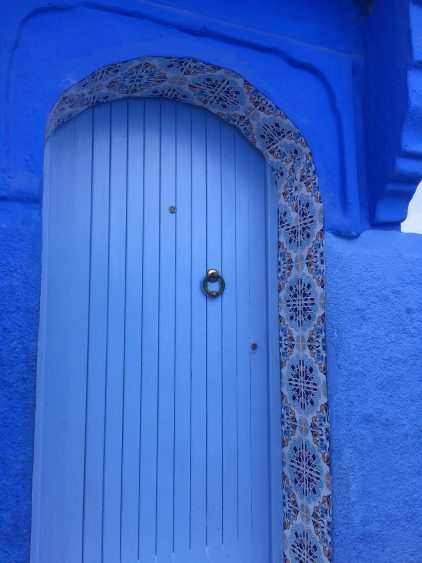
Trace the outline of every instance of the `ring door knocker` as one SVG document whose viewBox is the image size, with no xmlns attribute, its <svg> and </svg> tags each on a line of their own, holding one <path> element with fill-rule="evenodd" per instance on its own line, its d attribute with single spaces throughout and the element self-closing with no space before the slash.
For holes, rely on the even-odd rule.
<svg viewBox="0 0 422 563">
<path fill-rule="evenodd" d="M 225 283 L 224 279 L 219 272 L 215 269 L 209 269 L 206 274 L 203 280 L 203 288 L 205 293 L 210 297 L 217 297 L 223 293 L 225 288 Z M 215 283 L 219 282 L 220 286 L 218 290 L 212 290 L 208 288 L 208 283 Z"/>
</svg>

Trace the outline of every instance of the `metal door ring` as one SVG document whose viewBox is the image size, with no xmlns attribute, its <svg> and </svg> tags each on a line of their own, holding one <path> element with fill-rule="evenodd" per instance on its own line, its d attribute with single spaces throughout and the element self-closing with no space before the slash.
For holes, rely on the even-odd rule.
<svg viewBox="0 0 422 563">
<path fill-rule="evenodd" d="M 215 269 L 209 269 L 206 274 L 203 280 L 203 288 L 205 293 L 210 297 L 216 297 L 222 294 L 225 288 L 225 283 L 224 279 L 219 272 Z M 210 290 L 208 286 L 208 282 L 213 283 L 219 282 L 220 286 L 218 290 Z"/>
</svg>

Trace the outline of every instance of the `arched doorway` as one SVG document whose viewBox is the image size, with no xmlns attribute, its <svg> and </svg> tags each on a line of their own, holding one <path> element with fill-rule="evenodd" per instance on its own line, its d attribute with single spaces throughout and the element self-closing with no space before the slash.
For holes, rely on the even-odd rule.
<svg viewBox="0 0 422 563">
<path fill-rule="evenodd" d="M 283 443 L 283 496 L 284 548 L 287 561 L 329 559 L 330 499 L 329 495 L 328 416 L 325 380 L 323 281 L 322 216 L 317 182 L 309 149 L 298 131 L 277 107 L 234 73 L 208 64 L 186 59 L 167 59 L 152 57 L 104 67 L 62 95 L 51 114 L 48 130 L 49 136 L 56 127 L 90 106 L 128 96 L 168 98 L 204 107 L 238 128 L 263 154 L 272 170 L 277 192 L 279 227 L 279 330 L 282 371 Z M 54 400 L 53 395 L 47 399 L 40 376 L 37 450 L 46 438 L 41 426 L 42 404 Z M 35 512 L 37 507 L 38 470 L 42 478 L 42 467 L 35 468 Z M 33 519 L 37 527 L 36 511 Z"/>
</svg>

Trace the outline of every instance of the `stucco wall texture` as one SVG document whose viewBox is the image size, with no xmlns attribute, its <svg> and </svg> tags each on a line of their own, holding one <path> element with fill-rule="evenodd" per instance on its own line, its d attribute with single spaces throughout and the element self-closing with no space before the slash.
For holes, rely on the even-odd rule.
<svg viewBox="0 0 422 563">
<path fill-rule="evenodd" d="M 0 96 L 0 479 L 0 563 L 29 562 L 34 409 L 40 277 L 43 134 L 49 109 L 64 89 L 104 64 L 149 55 L 196 57 L 237 71 L 277 103 L 303 132 L 313 152 L 325 208 L 328 358 L 328 379 L 332 426 L 333 521 L 333 559 L 335 563 L 421 563 L 422 543 L 421 467 L 422 358 L 422 236 L 370 229 L 368 203 L 377 191 L 368 189 L 365 169 L 382 170 L 373 163 L 384 160 L 384 145 L 372 145 L 369 160 L 366 148 L 377 132 L 365 139 L 364 114 L 358 92 L 371 90 L 363 81 L 364 53 L 375 41 L 369 26 L 362 46 L 362 20 L 356 19 L 356 3 L 351 0 L 268 0 L 265 12 L 260 1 L 220 0 L 170 0 L 160 4 L 137 0 L 114 0 L 94 1 L 60 0 L 46 4 L 41 0 L 21 0 L 0 5 Z M 381 8 L 391 24 L 398 21 L 397 10 L 408 5 L 408 0 L 374 0 L 373 18 Z M 377 81 L 376 52 L 367 66 L 367 76 Z M 388 37 L 392 53 L 395 42 L 373 22 L 378 38 Z M 332 233 L 356 233 L 364 231 L 360 237 L 345 238 Z M 400 96 L 383 87 L 390 97 Z"/>
<path fill-rule="evenodd" d="M 332 473 L 333 481 L 333 560 L 337 563 L 420 563 L 422 550 L 422 512 L 420 498 L 422 479 L 422 290 L 422 235 L 369 230 L 356 239 L 346 239 L 327 234 L 326 251 L 328 378 L 331 418 Z"/>
<path fill-rule="evenodd" d="M 35 387 L 40 280 L 40 251 L 41 217 L 39 204 L 30 203 L 0 202 L 0 415 L 0 563 L 29 562 L 33 443 L 35 399 Z"/>
</svg>

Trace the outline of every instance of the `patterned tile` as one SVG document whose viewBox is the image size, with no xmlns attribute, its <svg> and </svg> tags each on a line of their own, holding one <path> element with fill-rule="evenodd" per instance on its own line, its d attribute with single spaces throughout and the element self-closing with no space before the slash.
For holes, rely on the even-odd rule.
<svg viewBox="0 0 422 563">
<path fill-rule="evenodd" d="M 236 127 L 262 152 L 273 172 L 277 191 L 279 223 L 279 297 L 283 472 L 283 517 L 284 555 L 279 557 L 286 563 L 323 563 L 331 560 L 331 509 L 329 455 L 329 418 L 326 377 L 323 234 L 323 220 L 321 199 L 311 152 L 299 131 L 281 110 L 252 85 L 232 71 L 196 60 L 184 58 L 147 57 L 108 65 L 97 70 L 64 92 L 50 112 L 46 134 L 47 138 L 60 125 L 91 106 L 129 96 L 166 98 L 203 107 Z"/>
</svg>

